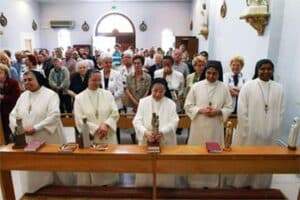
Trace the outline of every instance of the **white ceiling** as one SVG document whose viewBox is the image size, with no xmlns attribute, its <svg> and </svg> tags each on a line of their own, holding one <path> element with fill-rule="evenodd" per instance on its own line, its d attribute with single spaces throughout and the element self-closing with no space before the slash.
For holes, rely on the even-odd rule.
<svg viewBox="0 0 300 200">
<path fill-rule="evenodd" d="M 190 2 L 193 0 L 34 0 L 43 3 L 51 3 L 66 2 L 70 3 L 73 2 Z"/>
</svg>

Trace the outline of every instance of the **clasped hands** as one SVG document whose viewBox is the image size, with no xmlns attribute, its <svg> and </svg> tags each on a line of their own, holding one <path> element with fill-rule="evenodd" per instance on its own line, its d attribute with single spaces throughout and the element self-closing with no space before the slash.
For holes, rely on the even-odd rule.
<svg viewBox="0 0 300 200">
<path fill-rule="evenodd" d="M 109 131 L 109 126 L 107 124 L 103 123 L 101 123 L 97 130 L 95 132 L 95 136 L 96 136 L 100 139 L 107 138 Z"/>
<path fill-rule="evenodd" d="M 201 114 L 202 114 L 208 117 L 214 117 L 221 114 L 221 110 L 213 108 L 214 107 L 209 106 L 208 107 L 202 108 L 199 109 L 198 113 Z"/>
<path fill-rule="evenodd" d="M 160 132 L 148 131 L 147 130 L 144 136 L 146 138 L 147 142 L 152 143 L 159 143 L 161 139 L 163 136 L 164 135 Z"/>
<path fill-rule="evenodd" d="M 24 127 L 24 130 L 23 128 L 25 135 L 29 135 L 29 136 L 34 134 L 36 131 L 36 129 L 31 126 L 27 127 Z"/>
</svg>

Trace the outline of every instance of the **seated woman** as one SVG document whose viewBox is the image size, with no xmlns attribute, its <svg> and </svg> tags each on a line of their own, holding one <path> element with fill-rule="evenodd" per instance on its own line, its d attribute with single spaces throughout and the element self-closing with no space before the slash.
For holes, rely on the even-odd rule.
<svg viewBox="0 0 300 200">
<path fill-rule="evenodd" d="M 89 67 L 89 63 L 87 60 L 83 60 L 76 63 L 76 72 L 71 76 L 71 80 L 69 89 L 68 94 L 74 97 L 81 92 L 87 88 L 87 74 Z"/>
<path fill-rule="evenodd" d="M 220 62 L 216 61 L 208 61 L 204 72 L 206 79 L 194 84 L 191 88 L 186 99 L 184 109 L 191 120 L 190 135 L 188 142 L 189 145 L 198 145 L 205 146 L 205 142 L 216 142 L 223 146 L 224 146 L 224 129 L 223 124 L 231 113 L 232 111 L 232 99 L 227 86 L 220 81 L 222 76 L 222 67 Z M 192 175 L 188 177 L 189 186 L 197 188 L 205 187 L 214 188 L 219 186 L 219 175 Z"/>
<path fill-rule="evenodd" d="M 143 69 L 144 61 L 144 57 L 142 56 L 137 55 L 133 57 L 134 73 L 132 73 L 128 75 L 126 85 L 125 92 L 127 99 L 127 103 L 126 108 L 129 113 L 133 110 L 135 112 L 136 112 L 139 102 L 140 99 L 147 96 L 148 95 L 151 84 L 151 79 L 150 75 L 144 72 Z"/>
<path fill-rule="evenodd" d="M 10 140 L 11 131 L 9 127 L 9 114 L 12 110 L 15 105 L 18 98 L 20 94 L 20 90 L 19 85 L 17 81 L 10 78 L 9 77 L 9 68 L 6 66 L 8 65 L 0 64 L 0 110 L 1 118 L 4 134 L 4 143 L 7 144 L 11 141 Z"/>
<path fill-rule="evenodd" d="M 158 141 L 162 146 L 169 145 L 176 145 L 176 133 L 177 125 L 179 120 L 178 116 L 176 112 L 176 106 L 174 102 L 170 99 L 170 93 L 166 82 L 163 78 L 158 78 L 153 81 L 151 88 L 151 95 L 140 100 L 137 112 L 133 121 L 133 123 L 137 136 L 139 145 L 147 144 L 147 142 L 151 142 Z M 157 178 L 157 185 L 160 187 L 175 187 L 175 175 L 159 175 Z M 152 180 L 151 175 L 136 174 L 136 186 L 144 187 L 145 186 L 152 186 Z M 152 116 L 153 112 L 157 114 L 159 118 L 159 133 L 153 132 L 152 121 Z"/>
<path fill-rule="evenodd" d="M 24 73 L 23 79 L 26 91 L 22 93 L 10 115 L 10 127 L 13 132 L 17 126 L 15 120 L 21 117 L 26 137 L 26 141 L 29 142 L 34 139 L 43 140 L 48 144 L 62 144 L 66 141 L 63 136 L 63 127 L 60 119 L 59 102 L 58 94 L 44 86 L 47 86 L 47 81 L 42 74 L 36 71 L 28 71 Z M 54 174 L 51 172 L 31 172 L 20 172 L 20 179 L 22 187 L 24 187 L 24 192 L 32 193 L 44 186 L 53 183 L 54 179 Z M 58 173 L 60 180 L 64 184 L 72 184 L 72 176 L 66 174 Z"/>
<path fill-rule="evenodd" d="M 87 118 L 87 124 L 90 130 L 90 134 L 94 136 L 93 143 L 113 144 L 117 144 L 116 130 L 119 117 L 118 109 L 116 104 L 114 98 L 110 92 L 99 87 L 101 82 L 101 74 L 98 70 L 94 70 L 89 73 L 88 82 L 88 88 L 86 89 L 75 97 L 74 107 L 74 111 L 76 127 L 80 133 L 82 132 L 83 126 L 83 118 Z M 118 182 L 118 175 L 110 173 L 77 173 L 77 185 L 110 185 Z"/>
<path fill-rule="evenodd" d="M 123 108 L 123 106 L 121 98 L 123 96 L 124 92 L 122 77 L 119 71 L 112 69 L 112 59 L 111 55 L 107 54 L 106 54 L 102 56 L 101 57 L 101 65 L 103 69 L 100 71 L 101 75 L 101 84 L 102 88 L 111 92 L 114 97 L 114 98 L 119 110 Z"/>
</svg>

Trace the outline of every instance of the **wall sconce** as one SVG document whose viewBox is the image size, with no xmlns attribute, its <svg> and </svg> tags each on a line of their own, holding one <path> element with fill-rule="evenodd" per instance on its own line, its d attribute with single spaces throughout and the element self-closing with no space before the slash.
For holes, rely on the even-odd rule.
<svg viewBox="0 0 300 200">
<path fill-rule="evenodd" d="M 267 25 L 268 24 L 270 15 L 268 9 L 269 5 L 268 0 L 247 0 L 247 8 L 244 15 L 241 16 L 240 19 L 245 19 L 247 23 L 248 23 L 257 31 L 258 35 L 263 35 L 264 33 L 265 28 Z"/>
<path fill-rule="evenodd" d="M 208 12 L 206 7 L 206 3 L 203 3 L 202 6 L 201 14 L 203 19 L 202 22 L 200 30 L 199 35 L 202 35 L 207 41 L 209 32 L 208 25 Z"/>
</svg>

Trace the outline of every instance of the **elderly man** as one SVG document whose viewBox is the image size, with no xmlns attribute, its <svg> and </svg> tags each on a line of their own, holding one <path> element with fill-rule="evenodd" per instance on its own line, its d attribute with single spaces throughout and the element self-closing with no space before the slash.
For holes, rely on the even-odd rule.
<svg viewBox="0 0 300 200">
<path fill-rule="evenodd" d="M 70 75 L 68 69 L 64 66 L 62 66 L 62 61 L 58 58 L 54 58 L 53 61 L 54 68 L 51 71 L 49 75 L 49 84 L 52 89 L 58 93 L 60 100 L 60 110 L 63 114 L 63 112 L 68 112 L 68 113 L 72 112 L 71 99 L 67 92 L 70 84 Z"/>
<path fill-rule="evenodd" d="M 172 56 L 174 60 L 174 62 L 173 69 L 182 73 L 185 78 L 186 78 L 189 73 L 190 73 L 189 69 L 186 63 L 182 62 L 182 51 L 178 49 L 175 49 L 172 55 Z"/>
<path fill-rule="evenodd" d="M 157 70 L 162 68 L 162 58 L 163 58 L 162 54 L 156 53 L 154 56 L 154 63 L 155 61 L 154 65 L 153 65 L 148 68 L 148 72 L 151 77 L 152 81 L 154 78 L 154 72 Z"/>
<path fill-rule="evenodd" d="M 70 75 L 71 76 L 75 73 L 76 69 L 76 63 L 75 59 L 72 58 L 72 50 L 67 50 L 65 53 L 65 57 L 62 62 L 62 65 L 66 67 L 67 67 L 68 71 L 69 69 Z"/>
</svg>

